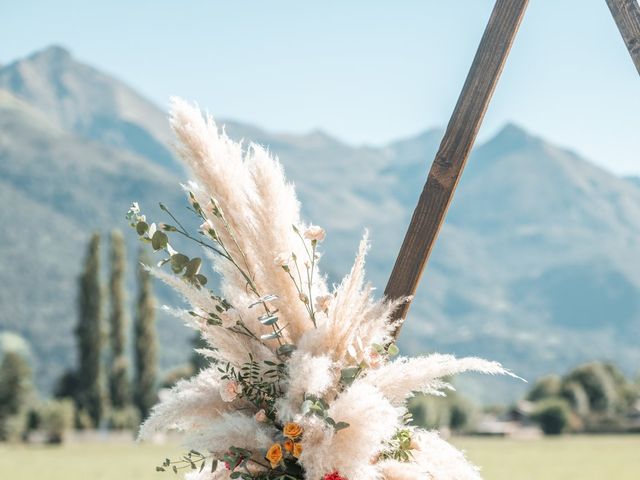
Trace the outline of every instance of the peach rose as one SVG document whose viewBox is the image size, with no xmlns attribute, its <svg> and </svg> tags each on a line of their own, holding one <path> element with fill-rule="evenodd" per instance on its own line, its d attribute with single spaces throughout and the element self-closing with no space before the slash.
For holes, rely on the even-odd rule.
<svg viewBox="0 0 640 480">
<path fill-rule="evenodd" d="M 274 469 L 279 465 L 282 460 L 283 456 L 282 447 L 279 443 L 275 443 L 270 447 L 265 456 L 265 457 L 270 463 L 272 469 Z"/>
<path fill-rule="evenodd" d="M 292 439 L 286 438 L 284 442 L 284 448 L 287 452 L 292 453 L 294 449 L 294 443 Z"/>
<path fill-rule="evenodd" d="M 303 431 L 303 427 L 297 423 L 289 422 L 284 425 L 283 432 L 284 436 L 294 440 L 302 435 Z"/>
<path fill-rule="evenodd" d="M 231 402 L 236 399 L 238 395 L 242 392 L 242 386 L 237 382 L 233 380 L 227 380 L 220 383 L 220 393 L 221 397 L 224 402 Z"/>
<path fill-rule="evenodd" d="M 299 458 L 303 450 L 302 444 L 300 443 L 294 443 L 293 446 L 293 451 L 292 453 L 295 458 Z"/>
</svg>

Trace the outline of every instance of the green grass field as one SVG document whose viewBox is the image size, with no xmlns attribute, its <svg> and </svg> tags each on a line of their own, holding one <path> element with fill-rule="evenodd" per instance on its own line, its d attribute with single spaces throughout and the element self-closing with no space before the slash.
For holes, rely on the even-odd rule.
<svg viewBox="0 0 640 480">
<path fill-rule="evenodd" d="M 453 440 L 456 445 L 466 450 L 470 459 L 483 467 L 483 477 L 487 480 L 600 480 L 604 479 L 633 480 L 640 478 L 640 436 L 604 436 L 600 437 L 570 437 L 525 441 L 478 438 L 461 438 Z M 166 455 L 175 455 L 180 452 L 175 447 L 119 444 L 68 445 L 62 448 L 48 447 L 0 447 L 0 479 L 7 480 L 155 480 L 175 478 L 172 473 L 155 473 L 154 468 Z"/>
</svg>

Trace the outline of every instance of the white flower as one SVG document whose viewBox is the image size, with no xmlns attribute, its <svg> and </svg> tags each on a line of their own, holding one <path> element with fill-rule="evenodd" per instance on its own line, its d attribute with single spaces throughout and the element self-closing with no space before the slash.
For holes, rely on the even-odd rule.
<svg viewBox="0 0 640 480">
<path fill-rule="evenodd" d="M 317 311 L 326 312 L 328 311 L 330 304 L 334 296 L 330 295 L 320 295 L 322 296 L 317 296 L 315 300 L 315 308 Z"/>
<path fill-rule="evenodd" d="M 289 264 L 291 256 L 289 253 L 283 252 L 277 255 L 274 259 L 274 264 L 283 267 Z"/>
<path fill-rule="evenodd" d="M 266 413 L 264 409 L 259 409 L 254 416 L 255 420 L 260 423 L 264 423 L 268 420 L 267 417 Z"/>
<path fill-rule="evenodd" d="M 147 234 L 148 238 L 152 239 L 154 235 L 157 230 L 157 227 L 155 223 L 152 223 L 149 227 Z"/>
<path fill-rule="evenodd" d="M 226 380 L 221 382 L 220 387 L 220 396 L 224 402 L 231 402 L 236 399 L 238 395 L 242 393 L 242 386 L 237 382 L 233 380 Z"/>
<path fill-rule="evenodd" d="M 379 351 L 372 347 L 369 347 L 365 353 L 365 361 L 369 367 L 374 369 L 380 367 L 382 363 L 383 358 Z"/>
<path fill-rule="evenodd" d="M 321 242 L 325 239 L 326 233 L 324 229 L 320 227 L 315 225 L 310 225 L 304 232 L 304 237 L 309 240 L 314 241 Z"/>
</svg>

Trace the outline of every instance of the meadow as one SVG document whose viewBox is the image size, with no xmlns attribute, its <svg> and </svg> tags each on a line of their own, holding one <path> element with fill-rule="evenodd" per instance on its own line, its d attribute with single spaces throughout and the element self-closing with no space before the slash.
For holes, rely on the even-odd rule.
<svg viewBox="0 0 640 480">
<path fill-rule="evenodd" d="M 609 478 L 620 480 L 636 480 L 640 471 L 640 436 L 568 436 L 530 440 L 516 440 L 485 438 L 455 438 L 452 443 L 466 450 L 470 459 L 483 467 L 483 477 L 487 480 L 573 480 L 599 480 Z M 177 448 L 164 445 L 148 445 L 101 443 L 73 444 L 62 447 L 25 446 L 0 446 L 0 477 L 4 480 L 159 480 L 175 477 L 173 473 L 157 473 L 154 468 L 167 456 L 175 456 L 181 451 Z"/>
</svg>

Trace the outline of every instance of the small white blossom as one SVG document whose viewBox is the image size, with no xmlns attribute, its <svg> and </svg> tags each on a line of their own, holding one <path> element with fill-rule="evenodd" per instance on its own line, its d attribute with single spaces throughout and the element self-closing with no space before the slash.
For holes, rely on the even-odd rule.
<svg viewBox="0 0 640 480">
<path fill-rule="evenodd" d="M 330 304 L 334 296 L 330 295 L 320 295 L 322 296 L 317 296 L 315 300 L 315 308 L 317 311 L 326 312 L 328 311 Z"/>
<path fill-rule="evenodd" d="M 382 363 L 383 358 L 379 351 L 372 347 L 369 347 L 365 353 L 365 361 L 369 367 L 374 369 L 380 367 Z"/>
<path fill-rule="evenodd" d="M 242 386 L 237 382 L 233 380 L 226 380 L 221 382 L 220 387 L 220 396 L 224 402 L 231 402 L 235 400 L 238 395 L 242 393 Z"/>
<path fill-rule="evenodd" d="M 304 237 L 309 240 L 314 240 L 318 242 L 322 242 L 325 239 L 326 233 L 324 229 L 320 227 L 315 225 L 310 225 L 304 232 Z"/>
<path fill-rule="evenodd" d="M 274 264 L 282 267 L 288 265 L 292 256 L 288 253 L 284 252 L 277 254 L 274 260 Z"/>
<path fill-rule="evenodd" d="M 260 423 L 264 423 L 267 422 L 268 419 L 266 413 L 264 409 L 259 409 L 254 416 L 255 420 Z"/>
</svg>

